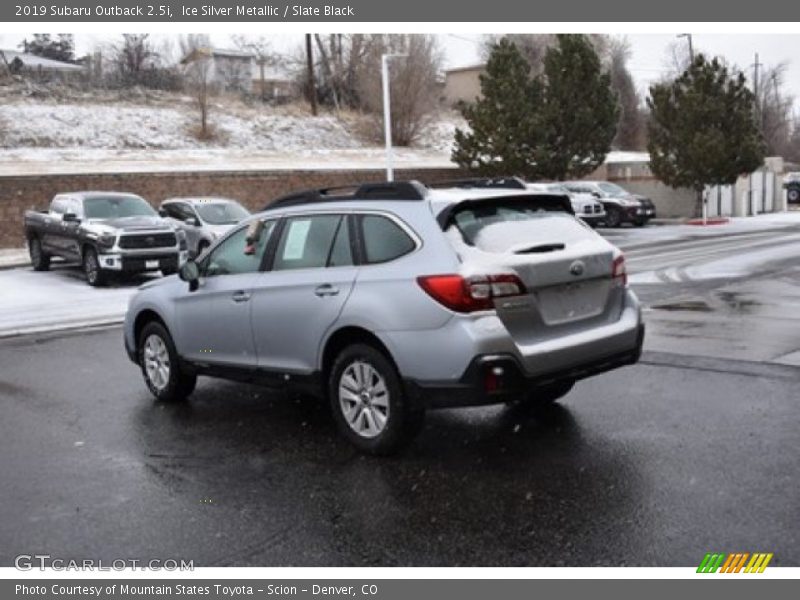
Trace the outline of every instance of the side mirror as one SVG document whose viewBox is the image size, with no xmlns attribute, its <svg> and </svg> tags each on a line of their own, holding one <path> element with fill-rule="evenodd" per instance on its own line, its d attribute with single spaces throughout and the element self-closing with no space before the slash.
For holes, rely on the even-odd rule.
<svg viewBox="0 0 800 600">
<path fill-rule="evenodd" d="M 196 227 L 200 227 L 200 223 L 198 219 L 195 217 L 187 217 L 184 221 L 186 225 Z"/>
<path fill-rule="evenodd" d="M 591 195 L 597 198 L 601 198 L 602 196 L 599 192 L 593 191 Z"/>
<path fill-rule="evenodd" d="M 79 223 L 80 221 L 79 217 L 74 213 L 67 213 L 63 214 L 62 219 L 64 222 Z"/>
<path fill-rule="evenodd" d="M 198 265 L 194 260 L 189 260 L 180 267 L 178 274 L 180 279 L 189 283 L 189 287 L 190 291 L 194 291 L 198 288 L 198 284 L 200 275 L 200 270 Z"/>
<path fill-rule="evenodd" d="M 159 208 L 158 211 L 159 216 L 163 218 L 169 217 L 168 216 L 168 214 L 166 210 L 162 208 Z"/>
</svg>

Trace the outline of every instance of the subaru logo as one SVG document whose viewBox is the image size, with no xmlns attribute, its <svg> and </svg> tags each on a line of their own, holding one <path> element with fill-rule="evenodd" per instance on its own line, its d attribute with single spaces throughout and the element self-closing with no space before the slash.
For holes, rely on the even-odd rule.
<svg viewBox="0 0 800 600">
<path fill-rule="evenodd" d="M 576 260 L 570 265 L 569 270 L 570 273 L 575 276 L 579 276 L 583 274 L 585 269 L 585 266 L 583 262 L 579 260 Z"/>
</svg>

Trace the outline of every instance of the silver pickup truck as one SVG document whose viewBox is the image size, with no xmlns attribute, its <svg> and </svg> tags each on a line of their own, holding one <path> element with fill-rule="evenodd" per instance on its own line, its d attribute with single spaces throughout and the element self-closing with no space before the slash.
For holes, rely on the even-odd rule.
<svg viewBox="0 0 800 600">
<path fill-rule="evenodd" d="M 137 273 L 160 270 L 164 275 L 174 274 L 187 258 L 186 236 L 159 216 L 143 198 L 133 194 L 110 192 L 73 192 L 55 195 L 47 212 L 27 211 L 24 216 L 25 232 L 33 268 L 38 271 L 49 270 L 51 257 L 59 257 L 68 262 L 75 262 L 82 266 L 88 283 L 93 286 L 102 286 L 112 273 Z"/>
</svg>

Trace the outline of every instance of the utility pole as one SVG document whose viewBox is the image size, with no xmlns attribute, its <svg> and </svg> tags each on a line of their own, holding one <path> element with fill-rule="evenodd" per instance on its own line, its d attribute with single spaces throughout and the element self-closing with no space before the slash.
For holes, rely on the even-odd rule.
<svg viewBox="0 0 800 600">
<path fill-rule="evenodd" d="M 318 112 L 317 107 L 316 88 L 314 78 L 313 51 L 312 48 L 311 33 L 306 33 L 306 48 L 307 70 L 307 85 L 312 115 L 316 116 Z"/>
<path fill-rule="evenodd" d="M 678 34 L 677 37 L 680 38 L 687 38 L 689 51 L 690 61 L 692 64 L 694 61 L 694 57 L 692 33 L 685 33 L 683 34 Z"/>
<path fill-rule="evenodd" d="M 759 61 L 759 57 L 758 53 L 755 53 L 755 62 L 751 65 L 754 69 L 753 78 L 753 91 L 756 103 L 756 114 L 757 124 L 759 127 L 759 131 L 762 127 L 761 116 L 761 101 L 759 97 L 759 69 L 762 65 Z"/>
</svg>

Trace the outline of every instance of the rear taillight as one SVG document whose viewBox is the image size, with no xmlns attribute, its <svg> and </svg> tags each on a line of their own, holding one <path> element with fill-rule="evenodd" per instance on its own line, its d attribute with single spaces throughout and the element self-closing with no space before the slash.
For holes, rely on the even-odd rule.
<svg viewBox="0 0 800 600">
<path fill-rule="evenodd" d="M 620 255 L 614 258 L 612 265 L 612 279 L 617 282 L 622 286 L 627 286 L 627 273 L 624 255 Z"/>
<path fill-rule="evenodd" d="M 510 274 L 464 277 L 453 274 L 417 277 L 417 280 L 422 289 L 438 302 L 450 309 L 457 312 L 471 312 L 494 309 L 493 300 L 497 298 L 522 295 L 526 293 L 525 286 L 516 275 Z"/>
</svg>

